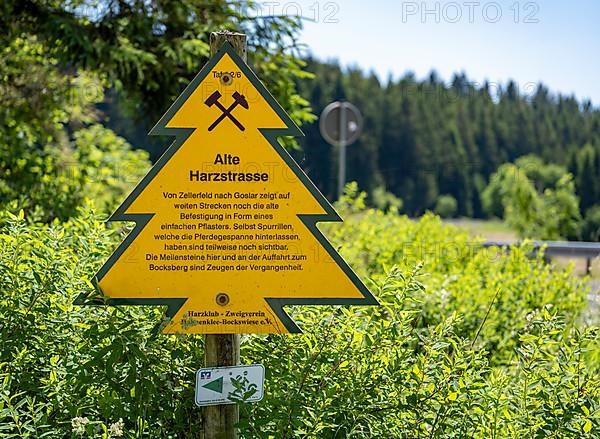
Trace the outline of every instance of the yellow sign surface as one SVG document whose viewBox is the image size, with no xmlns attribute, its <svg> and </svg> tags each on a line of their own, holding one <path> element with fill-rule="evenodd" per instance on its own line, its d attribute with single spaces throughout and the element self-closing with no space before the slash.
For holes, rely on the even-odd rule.
<svg viewBox="0 0 600 439">
<path fill-rule="evenodd" d="M 150 133 L 175 136 L 175 141 L 110 219 L 136 222 L 136 227 L 97 274 L 95 281 L 109 304 L 168 305 L 168 320 L 161 328 L 164 333 L 274 333 L 299 332 L 298 328 L 283 310 L 283 306 L 294 304 L 376 304 L 375 299 L 317 229 L 316 222 L 340 220 L 331 206 L 277 141 L 277 136 L 302 134 L 299 130 L 229 44 L 225 45 L 197 76 Z"/>
</svg>

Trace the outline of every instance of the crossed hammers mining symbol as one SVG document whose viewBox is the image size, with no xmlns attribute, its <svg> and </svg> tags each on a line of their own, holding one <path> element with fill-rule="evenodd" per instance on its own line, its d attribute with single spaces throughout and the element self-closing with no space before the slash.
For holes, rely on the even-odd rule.
<svg viewBox="0 0 600 439">
<path fill-rule="evenodd" d="M 228 108 L 224 107 L 219 100 L 222 96 L 219 91 L 215 91 L 206 99 L 205 104 L 209 107 L 216 105 L 223 113 L 208 127 L 208 131 L 212 131 L 215 127 L 227 117 L 243 132 L 246 128 L 230 113 L 239 105 L 248 110 L 249 105 L 245 97 L 236 91 L 232 94 L 234 101 Z"/>
</svg>

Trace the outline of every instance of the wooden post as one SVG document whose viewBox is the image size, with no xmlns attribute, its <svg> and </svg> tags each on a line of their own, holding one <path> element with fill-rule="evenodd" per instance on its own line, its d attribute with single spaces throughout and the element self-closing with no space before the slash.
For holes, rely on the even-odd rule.
<svg viewBox="0 0 600 439">
<path fill-rule="evenodd" d="M 239 408 L 237 404 L 229 404 L 204 407 L 203 416 L 204 439 L 235 439 L 238 437 L 237 430 L 234 426 L 239 420 Z M 239 364 L 240 360 L 240 339 L 239 334 L 207 334 L 205 337 L 205 367 L 231 366 Z"/>
<path fill-rule="evenodd" d="M 237 404 L 223 405 L 204 407 L 203 416 L 204 439 L 234 439 L 238 437 L 237 430 L 234 426 L 239 420 L 239 408 Z M 234 366 L 240 364 L 240 334 L 208 334 L 204 336 L 205 351 L 204 355 L 205 367 Z M 246 35 L 232 32 L 217 32 L 210 35 L 210 51 L 212 57 L 226 41 L 230 43 L 243 60 L 247 60 Z"/>
<path fill-rule="evenodd" d="M 592 259 L 591 257 L 587 257 L 586 260 L 586 275 L 591 275 L 592 273 Z"/>
<path fill-rule="evenodd" d="M 247 61 L 247 50 L 246 35 L 244 34 L 224 31 L 222 32 L 215 32 L 211 33 L 210 38 L 210 51 L 212 56 L 216 53 L 225 42 L 229 42 L 240 57 L 245 61 Z"/>
</svg>

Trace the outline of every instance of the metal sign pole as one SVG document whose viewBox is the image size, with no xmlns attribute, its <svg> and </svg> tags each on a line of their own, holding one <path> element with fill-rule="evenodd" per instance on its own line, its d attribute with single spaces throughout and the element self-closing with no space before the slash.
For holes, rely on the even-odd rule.
<svg viewBox="0 0 600 439">
<path fill-rule="evenodd" d="M 239 408 L 237 404 L 219 405 L 203 407 L 203 419 L 204 439 L 237 439 L 238 433 L 235 426 L 239 421 Z M 207 334 L 204 338 L 205 351 L 204 355 L 206 367 L 234 366 L 240 364 L 240 334 Z M 224 42 L 229 41 L 243 60 L 247 60 L 246 45 L 246 35 L 237 33 L 219 32 L 210 34 L 210 44 L 211 58 L 217 52 Z"/>
<path fill-rule="evenodd" d="M 339 162 L 338 185 L 338 199 L 342 197 L 346 181 L 346 139 L 347 121 L 346 106 L 344 101 L 340 107 L 340 115 L 339 134 L 340 138 L 339 143 Z"/>
<path fill-rule="evenodd" d="M 361 132 L 362 128 L 363 120 L 359 110 L 355 106 L 348 102 L 341 102 L 337 101 L 327 105 L 321 114 L 319 124 L 319 128 L 322 136 L 329 144 L 339 148 L 337 194 L 339 198 L 343 195 L 346 182 L 346 168 L 347 164 L 346 155 L 346 148 L 357 140 Z"/>
</svg>

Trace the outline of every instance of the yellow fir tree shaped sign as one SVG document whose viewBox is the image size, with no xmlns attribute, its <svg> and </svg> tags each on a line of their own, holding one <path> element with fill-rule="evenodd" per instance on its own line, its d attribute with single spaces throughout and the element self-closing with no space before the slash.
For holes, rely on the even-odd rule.
<svg viewBox="0 0 600 439">
<path fill-rule="evenodd" d="M 319 221 L 342 221 L 332 207 L 279 143 L 276 137 L 303 135 L 299 129 L 229 44 L 225 44 L 189 85 L 152 130 L 150 134 L 175 136 L 174 142 L 112 216 L 110 221 L 134 221 L 136 226 L 96 275 L 94 281 L 104 296 L 103 303 L 114 305 L 167 305 L 167 317 L 162 327 L 163 333 L 273 333 L 300 332 L 283 308 L 287 305 L 326 304 L 374 305 L 377 301 L 316 227 Z"/>
</svg>

